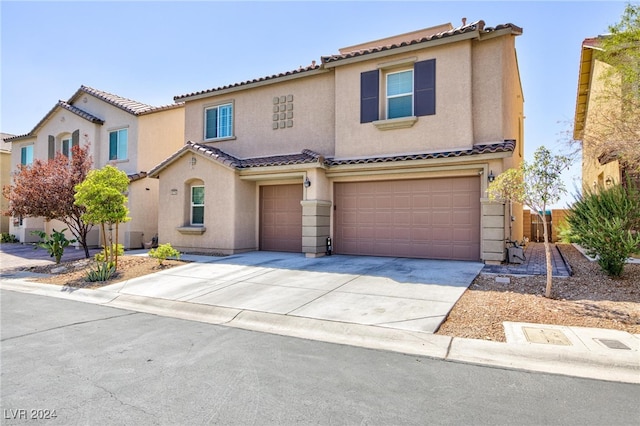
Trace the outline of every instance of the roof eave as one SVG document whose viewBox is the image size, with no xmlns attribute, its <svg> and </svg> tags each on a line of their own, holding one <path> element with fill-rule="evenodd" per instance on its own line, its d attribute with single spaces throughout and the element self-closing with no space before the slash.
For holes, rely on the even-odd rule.
<svg viewBox="0 0 640 426">
<path fill-rule="evenodd" d="M 591 86 L 593 61 L 593 53 L 594 47 L 583 45 L 581 50 L 576 103 L 574 118 L 573 135 L 573 140 L 582 140 L 584 137 L 584 131 L 588 106 L 589 91 Z"/>
<path fill-rule="evenodd" d="M 240 83 L 230 87 L 209 90 L 202 93 L 191 95 L 185 95 L 175 96 L 173 100 L 178 101 L 187 102 L 220 95 L 246 90 L 258 87 L 265 86 L 298 79 L 310 77 L 326 73 L 329 72 L 322 67 L 317 68 L 317 69 L 270 78 L 266 78 L 262 80 L 245 83 Z"/>
<path fill-rule="evenodd" d="M 465 33 L 421 42 L 404 46 L 381 50 L 376 52 L 367 53 L 342 59 L 332 60 L 328 62 L 323 62 L 323 66 L 328 69 L 350 64 L 393 55 L 406 53 L 424 49 L 427 47 L 432 47 L 470 39 L 478 38 L 480 31 L 477 29 Z"/>
</svg>

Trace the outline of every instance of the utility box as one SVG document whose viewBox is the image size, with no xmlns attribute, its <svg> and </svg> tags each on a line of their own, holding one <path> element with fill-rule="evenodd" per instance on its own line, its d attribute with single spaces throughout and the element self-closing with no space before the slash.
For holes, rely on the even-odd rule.
<svg viewBox="0 0 640 426">
<path fill-rule="evenodd" d="M 522 247 L 510 247 L 507 249 L 508 253 L 508 262 L 510 263 L 519 264 L 523 263 L 525 259 L 524 252 Z"/>
</svg>

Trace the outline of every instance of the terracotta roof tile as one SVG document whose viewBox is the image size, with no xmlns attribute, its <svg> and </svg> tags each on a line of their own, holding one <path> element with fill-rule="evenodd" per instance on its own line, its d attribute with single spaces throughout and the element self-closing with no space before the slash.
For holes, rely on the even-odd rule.
<svg viewBox="0 0 640 426">
<path fill-rule="evenodd" d="M 142 113 L 154 108 L 152 105 L 145 104 L 113 94 L 86 86 L 82 85 L 78 91 L 69 99 L 69 103 L 73 103 L 78 98 L 82 92 L 89 94 L 121 109 L 134 115 Z"/>
<path fill-rule="evenodd" d="M 417 39 L 389 45 L 382 46 L 340 54 L 327 56 L 323 56 L 321 60 L 323 64 L 334 62 L 346 59 L 370 54 L 383 51 L 390 50 L 406 46 L 429 42 L 442 39 L 453 36 L 470 32 L 478 31 L 488 33 L 507 28 L 510 28 L 517 33 L 522 33 L 522 28 L 509 23 L 499 25 L 495 27 L 485 27 L 485 22 L 481 20 L 470 24 Z"/>
<path fill-rule="evenodd" d="M 509 152 L 515 150 L 515 140 L 505 140 L 504 142 L 492 144 L 480 145 L 474 145 L 472 149 L 466 150 L 447 151 L 418 154 L 379 157 L 375 157 L 352 159 L 326 159 L 326 165 L 331 166 L 350 164 L 365 164 L 391 162 L 415 160 L 419 160 L 460 157 L 474 155 L 501 152 Z"/>
<path fill-rule="evenodd" d="M 101 119 L 68 103 L 64 101 L 60 100 L 56 105 L 71 112 L 93 123 L 104 124 L 104 120 Z"/>
<path fill-rule="evenodd" d="M 294 75 L 306 72 L 320 69 L 321 65 L 316 65 L 314 60 L 311 65 L 306 67 L 301 67 L 296 70 L 289 71 L 281 73 L 242 82 L 219 87 L 205 90 L 182 95 L 174 96 L 175 101 L 203 94 L 212 93 L 226 89 L 239 87 L 259 82 L 271 80 L 287 76 Z"/>
<path fill-rule="evenodd" d="M 472 149 L 464 150 L 393 156 L 350 159 L 339 159 L 327 158 L 313 151 L 306 149 L 299 154 L 280 155 L 241 159 L 226 153 L 217 148 L 204 145 L 189 141 L 180 149 L 151 170 L 148 175 L 153 178 L 163 169 L 187 151 L 191 151 L 209 157 L 218 162 L 232 168 L 239 170 L 250 168 L 319 163 L 328 167 L 342 165 L 379 163 L 430 159 L 459 157 L 498 152 L 512 152 L 515 148 L 515 140 L 505 140 L 504 142 L 484 145 L 475 145 Z"/>
<path fill-rule="evenodd" d="M 133 174 L 129 174 L 128 177 L 130 183 L 139 180 L 146 178 L 148 174 L 145 172 L 141 171 L 141 172 Z"/>
</svg>

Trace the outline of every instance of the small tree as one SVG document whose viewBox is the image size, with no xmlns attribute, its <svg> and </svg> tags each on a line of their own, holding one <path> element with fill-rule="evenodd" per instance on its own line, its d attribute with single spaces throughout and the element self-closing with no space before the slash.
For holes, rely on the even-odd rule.
<svg viewBox="0 0 640 426">
<path fill-rule="evenodd" d="M 548 206 L 557 202 L 566 191 L 560 176 L 561 172 L 570 166 L 571 162 L 569 158 L 559 155 L 553 155 L 546 147 L 542 146 L 534 152 L 534 161 L 530 164 L 524 160 L 519 169 L 510 169 L 496 177 L 495 181 L 490 184 L 488 190 L 489 198 L 493 200 L 500 199 L 513 201 L 522 204 L 527 207 L 542 220 L 547 271 L 547 276 L 545 296 L 551 298 L 552 275 L 551 248 L 549 242 L 547 219 L 545 213 Z"/>
<path fill-rule="evenodd" d="M 633 253 L 640 249 L 640 235 L 637 231 L 640 227 L 640 195 L 633 185 L 616 185 L 609 188 L 600 188 L 597 192 L 586 188 L 583 194 L 577 198 L 570 211 L 567 220 L 578 244 L 582 246 L 590 256 L 597 256 L 600 267 L 611 276 L 620 276 L 623 271 L 627 258 Z"/>
<path fill-rule="evenodd" d="M 105 258 L 117 268 L 117 250 L 109 250 L 109 248 L 118 246 L 118 224 L 131 220 L 128 216 L 129 211 L 126 205 L 128 200 L 124 193 L 128 190 L 129 180 L 125 173 L 112 166 L 108 165 L 100 169 L 90 171 L 85 181 L 76 186 L 76 204 L 83 206 L 87 209 L 81 218 L 87 223 L 99 223 L 102 233 Z M 113 241 L 113 226 L 115 226 L 116 237 Z M 107 236 L 107 229 L 110 231 Z"/>
<path fill-rule="evenodd" d="M 61 153 L 46 162 L 39 160 L 28 166 L 19 165 L 17 173 L 13 177 L 13 185 L 7 185 L 2 188 L 3 196 L 9 200 L 9 208 L 2 214 L 17 217 L 42 217 L 48 220 L 58 219 L 66 225 L 85 251 L 85 257 L 89 258 L 89 251 L 86 239 L 92 225 L 83 221 L 81 217 L 85 211 L 84 207 L 75 204 L 75 186 L 84 180 L 92 165 L 92 160 L 89 154 L 89 145 L 83 147 L 77 146 L 72 147 L 71 161 Z"/>
</svg>

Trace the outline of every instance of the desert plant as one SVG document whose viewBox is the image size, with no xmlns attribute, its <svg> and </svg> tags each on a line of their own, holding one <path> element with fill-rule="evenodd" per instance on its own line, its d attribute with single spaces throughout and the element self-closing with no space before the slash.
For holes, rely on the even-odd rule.
<svg viewBox="0 0 640 426">
<path fill-rule="evenodd" d="M 633 185 L 616 185 L 608 189 L 602 188 L 597 191 L 585 189 L 584 194 L 578 197 L 570 210 L 567 220 L 574 232 L 578 244 L 582 246 L 589 255 L 596 257 L 601 268 L 608 274 L 612 276 L 621 276 L 626 260 L 629 256 L 640 249 L 640 235 L 638 231 L 640 223 L 640 195 Z"/>
<path fill-rule="evenodd" d="M 112 252 L 117 251 L 117 256 L 121 256 L 124 255 L 124 247 L 121 243 L 117 245 L 117 250 L 113 250 L 116 248 L 116 244 L 112 242 L 111 247 L 105 246 L 104 250 L 99 252 L 94 255 L 94 259 L 98 262 L 106 262 L 113 258 Z M 109 262 L 113 265 L 113 260 Z M 106 256 L 104 255 L 106 251 Z"/>
<path fill-rule="evenodd" d="M 38 230 L 30 232 L 32 235 L 36 235 L 44 241 L 36 243 L 35 250 L 39 247 L 47 250 L 51 257 L 54 257 L 56 264 L 59 264 L 65 248 L 77 241 L 74 239 L 70 240 L 66 238 L 64 232 L 68 230 L 65 228 L 61 231 L 57 231 L 53 228 L 53 232 L 49 235 L 42 231 Z"/>
<path fill-rule="evenodd" d="M 90 282 L 103 282 L 108 280 L 112 277 L 116 270 L 116 267 L 108 262 L 101 261 L 103 262 L 97 262 L 95 268 L 91 268 L 86 277 L 85 276 L 85 281 Z"/>
<path fill-rule="evenodd" d="M 2 233 L 0 236 L 0 242 L 3 243 L 13 243 L 18 242 L 18 240 L 15 235 L 7 233 Z"/>
<path fill-rule="evenodd" d="M 174 257 L 179 260 L 180 256 L 180 252 L 173 248 L 170 243 L 160 244 L 156 249 L 151 249 L 148 254 L 149 256 L 158 260 L 159 265 L 163 265 L 164 260 L 170 257 Z"/>
<path fill-rule="evenodd" d="M 558 237 L 561 242 L 567 244 L 576 243 L 577 239 L 571 227 L 567 221 L 561 221 L 556 228 Z"/>
</svg>

